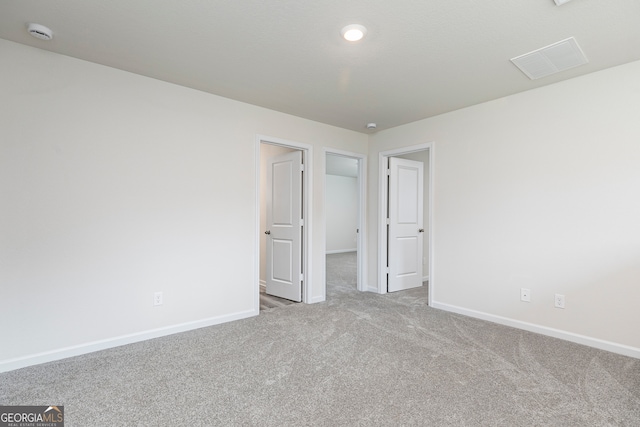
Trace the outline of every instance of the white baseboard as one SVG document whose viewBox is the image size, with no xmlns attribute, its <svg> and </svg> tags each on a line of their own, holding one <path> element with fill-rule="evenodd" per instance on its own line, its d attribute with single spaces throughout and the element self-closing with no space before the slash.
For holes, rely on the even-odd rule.
<svg viewBox="0 0 640 427">
<path fill-rule="evenodd" d="M 627 356 L 640 359 L 640 348 L 633 347 L 561 330 L 504 317 L 478 311 L 472 310 L 457 306 L 432 301 L 432 307 L 443 310 L 508 326 L 576 343 Z"/>
<path fill-rule="evenodd" d="M 428 282 L 429 280 L 429 275 L 426 275 L 425 277 L 424 275 L 422 281 L 424 282 Z"/>
<path fill-rule="evenodd" d="M 259 310 L 251 310 L 242 312 L 174 325 L 127 335 L 82 344 L 12 359 L 0 361 L 0 373 L 35 365 L 116 347 L 183 332 L 255 316 L 259 315 Z"/>
<path fill-rule="evenodd" d="M 327 250 L 326 253 L 327 254 L 335 254 L 342 253 L 357 252 L 357 248 L 354 248 L 352 249 L 331 250 Z"/>
</svg>

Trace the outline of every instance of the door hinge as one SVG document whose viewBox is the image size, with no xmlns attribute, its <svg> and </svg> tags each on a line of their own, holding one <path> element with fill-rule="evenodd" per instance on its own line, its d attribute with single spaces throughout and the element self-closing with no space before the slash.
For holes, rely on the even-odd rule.
<svg viewBox="0 0 640 427">
<path fill-rule="evenodd" d="M 304 219 L 300 219 L 300 226 L 304 226 Z"/>
<path fill-rule="evenodd" d="M 386 171 L 386 175 L 389 176 L 390 176 L 390 169 L 387 169 Z"/>
<path fill-rule="evenodd" d="M 387 266 L 385 269 L 385 273 L 388 274 L 390 274 L 390 267 Z"/>
<path fill-rule="evenodd" d="M 386 218 L 386 225 L 390 225 L 390 218 Z"/>
<path fill-rule="evenodd" d="M 304 164 L 301 164 L 300 166 L 300 170 L 302 173 L 305 169 Z"/>
<path fill-rule="evenodd" d="M 304 275 L 302 272 L 300 275 L 300 280 L 302 283 L 304 279 Z"/>
</svg>

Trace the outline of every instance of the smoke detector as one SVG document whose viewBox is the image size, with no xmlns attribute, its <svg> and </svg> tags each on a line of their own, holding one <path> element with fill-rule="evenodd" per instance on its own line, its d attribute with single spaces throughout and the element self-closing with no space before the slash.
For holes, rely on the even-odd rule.
<svg viewBox="0 0 640 427">
<path fill-rule="evenodd" d="M 369 130 L 375 130 L 377 128 L 377 124 L 372 122 L 366 125 L 366 128 Z"/>
<path fill-rule="evenodd" d="M 28 30 L 29 34 L 36 38 L 47 41 L 53 39 L 53 33 L 49 28 L 39 24 L 33 23 L 28 23 Z"/>
</svg>

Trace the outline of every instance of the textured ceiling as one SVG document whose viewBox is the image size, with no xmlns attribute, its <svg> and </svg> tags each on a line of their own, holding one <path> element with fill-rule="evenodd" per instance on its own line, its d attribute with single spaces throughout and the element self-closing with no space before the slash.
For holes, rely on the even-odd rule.
<svg viewBox="0 0 640 427">
<path fill-rule="evenodd" d="M 367 122 L 376 122 L 381 130 L 635 60 L 640 60 L 640 0 L 574 0 L 558 7 L 553 0 L 393 0 L 313 0 L 180 0 L 108 0 L 7 0 L 0 2 L 0 38 L 64 54 L 344 128 L 365 132 Z M 590 63 L 532 82 L 510 62 L 511 58 L 573 36 L 579 44 Z M 368 36 L 355 44 L 340 39 L 340 28 L 353 22 L 366 25 Z M 27 22 L 38 22 L 54 30 L 54 40 L 47 42 L 32 38 L 26 31 Z"/>
</svg>

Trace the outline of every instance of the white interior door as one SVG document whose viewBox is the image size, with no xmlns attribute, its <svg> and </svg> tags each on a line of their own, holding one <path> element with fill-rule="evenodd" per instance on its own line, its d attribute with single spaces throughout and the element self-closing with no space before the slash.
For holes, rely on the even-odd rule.
<svg viewBox="0 0 640 427">
<path fill-rule="evenodd" d="M 298 302 L 302 301 L 302 151 L 294 151 L 268 159 L 266 210 L 266 232 L 267 236 L 266 249 L 266 293 Z"/>
<path fill-rule="evenodd" d="M 388 209 L 389 213 L 388 242 L 388 292 L 392 292 L 421 286 L 423 278 L 422 266 L 424 226 L 423 221 L 423 180 L 424 168 L 422 162 L 391 157 L 389 157 L 389 166 Z"/>
</svg>

